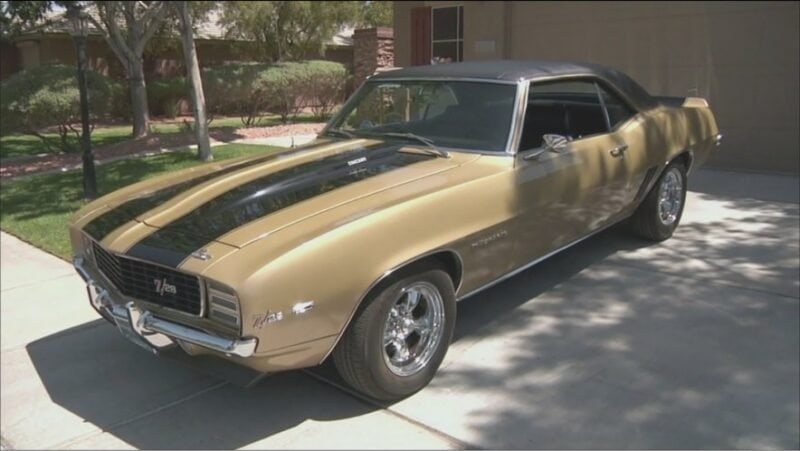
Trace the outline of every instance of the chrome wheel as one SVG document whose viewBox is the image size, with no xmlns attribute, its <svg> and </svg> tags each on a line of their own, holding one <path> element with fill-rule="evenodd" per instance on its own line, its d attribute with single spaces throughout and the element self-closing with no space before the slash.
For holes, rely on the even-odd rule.
<svg viewBox="0 0 800 451">
<path fill-rule="evenodd" d="M 676 221 L 681 210 L 683 199 L 683 181 L 681 172 L 673 166 L 664 176 L 659 187 L 658 196 L 658 216 L 662 224 L 667 225 L 672 225 Z"/>
<path fill-rule="evenodd" d="M 383 355 L 385 363 L 391 372 L 399 376 L 410 376 L 425 368 L 434 354 L 443 336 L 445 319 L 444 304 L 441 294 L 435 285 L 421 281 L 414 283 L 403 289 L 391 308 L 384 324 L 383 341 Z"/>
</svg>

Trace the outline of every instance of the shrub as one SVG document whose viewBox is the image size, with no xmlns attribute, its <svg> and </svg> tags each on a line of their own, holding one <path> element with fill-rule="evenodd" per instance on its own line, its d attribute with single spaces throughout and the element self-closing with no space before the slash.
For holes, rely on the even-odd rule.
<svg viewBox="0 0 800 451">
<path fill-rule="evenodd" d="M 268 111 L 279 115 L 284 123 L 290 119 L 294 119 L 304 107 L 310 107 L 315 116 L 320 119 L 326 117 L 338 103 L 342 101 L 349 76 L 346 69 L 342 64 L 328 61 L 304 61 L 306 62 L 286 63 L 276 65 L 260 78 L 261 90 L 267 97 L 267 107 Z"/>
<path fill-rule="evenodd" d="M 312 112 L 317 119 L 324 119 L 328 117 L 336 106 L 344 100 L 346 88 L 350 78 L 347 70 L 343 64 L 327 61 L 309 61 L 304 63 L 300 71 L 301 82 L 302 88 L 308 97 L 306 101 Z"/>
<path fill-rule="evenodd" d="M 132 120 L 132 112 L 130 88 L 127 83 L 119 82 L 113 82 L 111 94 L 111 104 L 109 112 L 109 117 L 129 122 Z"/>
<path fill-rule="evenodd" d="M 274 66 L 260 76 L 256 95 L 261 95 L 265 102 L 267 111 L 279 115 L 284 124 L 290 119 L 294 119 L 303 107 L 303 63 L 281 63 Z"/>
<path fill-rule="evenodd" d="M 52 151 L 54 145 L 62 151 L 67 152 L 77 150 L 76 143 L 80 135 L 80 99 L 75 67 L 61 65 L 45 65 L 17 73 L 1 83 L 2 98 L 0 98 L 0 134 L 19 133 L 32 134 L 41 138 L 47 150 Z M 92 71 L 87 71 L 87 82 L 89 90 L 90 110 L 90 119 L 92 123 L 99 118 L 108 117 L 117 87 L 114 82 L 107 77 Z M 56 126 L 60 139 L 56 144 L 41 133 L 43 128 Z M 76 140 L 70 140 L 70 133 L 74 133 Z"/>
<path fill-rule="evenodd" d="M 210 113 L 215 114 L 238 115 L 246 127 L 257 125 L 260 115 L 265 111 L 279 115 L 284 123 L 295 118 L 304 107 L 309 106 L 316 117 L 322 118 L 330 114 L 333 108 L 343 99 L 346 85 L 349 77 L 346 69 L 342 64 L 326 61 L 297 62 L 279 63 L 274 65 L 258 64 L 233 64 L 208 68 L 203 71 L 203 81 L 207 107 Z"/>
<path fill-rule="evenodd" d="M 203 85 L 207 108 L 210 114 L 238 115 L 245 126 L 255 125 L 264 106 L 264 99 L 262 95 L 258 95 L 258 80 L 269 69 L 269 65 L 263 64 L 241 63 L 236 63 L 206 68 L 202 72 Z"/>
<path fill-rule="evenodd" d="M 184 77 L 173 77 L 154 80 L 147 83 L 148 102 L 153 115 L 160 116 L 165 116 L 169 118 L 175 118 L 179 112 L 181 100 L 186 98 L 189 89 L 187 81 Z"/>
</svg>

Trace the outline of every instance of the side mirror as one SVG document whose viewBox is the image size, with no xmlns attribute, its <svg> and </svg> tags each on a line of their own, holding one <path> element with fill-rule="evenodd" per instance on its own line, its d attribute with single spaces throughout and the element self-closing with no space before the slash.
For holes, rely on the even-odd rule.
<svg viewBox="0 0 800 451">
<path fill-rule="evenodd" d="M 563 153 L 569 146 L 569 139 L 565 136 L 554 134 L 545 134 L 543 137 L 543 145 L 536 149 L 523 154 L 523 159 L 528 160 L 536 159 L 544 153 L 550 151 L 556 153 Z"/>
</svg>

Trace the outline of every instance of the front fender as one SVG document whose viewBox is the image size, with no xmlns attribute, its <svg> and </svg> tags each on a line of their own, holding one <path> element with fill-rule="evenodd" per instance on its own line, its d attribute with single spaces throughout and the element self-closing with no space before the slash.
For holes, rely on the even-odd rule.
<svg viewBox="0 0 800 451">
<path fill-rule="evenodd" d="M 309 344 L 302 352 L 315 354 L 303 356 L 302 362 L 320 363 L 334 346 L 368 291 L 386 272 L 438 250 L 445 249 L 464 256 L 463 267 L 476 267 L 477 258 L 484 258 L 470 247 L 470 237 L 513 217 L 513 203 L 507 198 L 512 181 L 508 176 L 513 159 L 496 158 L 455 171 L 433 175 L 422 180 L 322 212 L 310 219 L 276 231 L 222 257 L 202 274 L 235 288 L 240 298 L 242 317 L 242 335 L 259 337 L 259 345 L 255 355 L 270 356 L 296 351 L 298 345 Z M 295 305 L 312 301 L 315 307 L 304 313 L 293 313 Z"/>
<path fill-rule="evenodd" d="M 340 336 L 346 327 L 361 301 L 370 289 L 386 272 L 446 246 L 455 239 L 454 234 L 459 232 L 432 231 L 424 236 L 417 235 L 396 218 L 403 215 L 399 213 L 375 215 L 344 225 L 306 242 L 271 261 L 252 274 L 240 285 L 239 292 L 242 306 L 243 334 L 259 337 L 259 352 L 273 352 L 299 343 Z M 253 244 L 237 252 L 237 259 L 250 259 L 245 254 L 269 253 L 266 248 L 281 239 L 278 235 L 271 239 Z M 293 314 L 294 305 L 313 301 L 314 306 L 309 312 Z M 264 315 L 282 319 L 264 323 Z M 320 362 L 325 358 L 326 352 L 318 357 Z"/>
</svg>

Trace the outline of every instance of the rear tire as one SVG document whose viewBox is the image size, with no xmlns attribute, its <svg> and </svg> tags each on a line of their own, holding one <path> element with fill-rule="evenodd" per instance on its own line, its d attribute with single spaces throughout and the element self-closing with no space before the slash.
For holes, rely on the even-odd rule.
<svg viewBox="0 0 800 451">
<path fill-rule="evenodd" d="M 456 300 L 452 281 L 445 271 L 437 269 L 430 269 L 397 280 L 365 300 L 365 305 L 359 310 L 333 353 L 333 360 L 338 372 L 346 382 L 356 390 L 372 398 L 384 401 L 392 401 L 411 395 L 427 385 L 434 376 L 445 355 L 453 334 L 456 312 Z"/>
<path fill-rule="evenodd" d="M 632 231 L 637 235 L 646 239 L 659 242 L 670 238 L 679 224 L 683 211 L 685 203 L 687 180 L 685 167 L 681 162 L 673 161 L 665 169 L 651 190 L 632 216 L 630 222 Z"/>
</svg>

